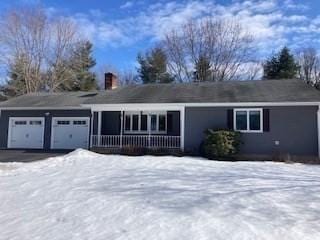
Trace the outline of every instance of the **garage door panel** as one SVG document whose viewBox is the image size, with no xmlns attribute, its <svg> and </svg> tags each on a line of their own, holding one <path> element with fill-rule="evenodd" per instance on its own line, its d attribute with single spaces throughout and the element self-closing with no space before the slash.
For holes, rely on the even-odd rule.
<svg viewBox="0 0 320 240">
<path fill-rule="evenodd" d="M 51 145 L 53 149 L 69 149 L 84 148 L 88 148 L 89 141 L 88 133 L 89 135 L 89 125 L 90 121 L 89 118 L 53 118 L 52 129 L 52 145 Z"/>
<path fill-rule="evenodd" d="M 44 141 L 44 118 L 10 118 L 9 129 L 8 144 L 8 148 L 13 148 L 34 149 L 42 149 Z"/>
</svg>

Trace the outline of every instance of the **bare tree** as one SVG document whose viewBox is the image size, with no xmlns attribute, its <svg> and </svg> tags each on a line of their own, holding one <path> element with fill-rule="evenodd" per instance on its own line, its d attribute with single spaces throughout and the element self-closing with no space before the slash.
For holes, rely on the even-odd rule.
<svg viewBox="0 0 320 240">
<path fill-rule="evenodd" d="M 124 70 L 120 72 L 119 79 L 119 84 L 123 86 L 128 85 L 135 85 L 140 83 L 139 79 L 136 73 L 132 70 Z"/>
<path fill-rule="evenodd" d="M 300 67 L 299 72 L 300 79 L 301 79 L 308 83 L 309 84 L 315 84 L 319 82 L 320 78 L 320 59 L 316 49 L 312 48 L 303 48 L 298 51 L 297 56 L 297 61 Z"/>
<path fill-rule="evenodd" d="M 262 78 L 263 74 L 263 66 L 262 62 L 258 61 L 254 61 L 256 62 L 249 62 L 241 65 L 240 69 L 239 67 L 239 72 L 236 76 L 240 79 L 238 80 L 259 80 Z"/>
<path fill-rule="evenodd" d="M 124 70 L 119 70 L 117 67 L 110 64 L 105 64 L 107 65 L 100 66 L 96 73 L 100 87 L 103 86 L 104 86 L 104 81 L 105 73 L 110 72 L 116 75 L 118 80 L 118 84 L 121 86 L 131 85 L 135 85 L 141 83 L 136 72 L 132 70 L 128 69 Z"/>
<path fill-rule="evenodd" d="M 72 53 L 77 42 L 79 41 L 77 35 L 77 29 L 74 23 L 66 19 L 61 17 L 55 22 L 51 23 L 51 46 L 47 55 L 46 54 L 46 58 L 48 65 L 48 73 L 47 84 L 50 90 L 54 91 L 65 85 L 64 82 L 71 82 L 74 77 L 75 79 L 74 73 L 69 61 L 72 57 Z"/>
<path fill-rule="evenodd" d="M 0 28 L 1 34 L 0 39 L 0 43 L 2 47 L 0 55 L 1 59 L 1 62 L 8 66 L 12 65 L 14 60 L 18 59 L 22 63 L 22 71 L 24 76 L 26 92 L 33 92 L 38 90 L 41 86 L 41 80 L 42 76 L 41 72 L 44 61 L 44 55 L 49 43 L 48 35 L 47 22 L 48 21 L 43 10 L 39 8 L 28 8 L 24 9 L 13 10 L 7 13 L 2 19 Z"/>
<path fill-rule="evenodd" d="M 0 50 L 0 63 L 6 65 L 8 69 L 15 65 L 16 60 L 20 63 L 19 73 L 25 85 L 25 93 L 36 92 L 43 88 L 47 87 L 50 91 L 54 91 L 58 90 L 60 85 L 65 81 L 69 81 L 72 76 L 72 72 L 68 63 L 68 59 L 71 55 L 72 48 L 78 40 L 77 35 L 77 29 L 74 23 L 67 19 L 62 17 L 54 18 L 48 18 L 44 9 L 38 6 L 26 7 L 22 9 L 12 9 L 2 16 L 0 23 L 0 43 L 2 47 Z"/>
<path fill-rule="evenodd" d="M 170 33 L 166 34 L 164 43 L 163 44 L 165 50 L 168 57 L 168 66 L 169 70 L 175 77 L 178 82 L 182 82 L 186 79 L 191 79 L 192 77 L 192 71 L 190 71 L 186 58 L 185 49 L 181 42 L 181 37 L 178 32 L 178 30 L 172 30 Z"/>
<path fill-rule="evenodd" d="M 192 79 L 192 75 L 201 62 L 203 58 L 208 59 L 211 67 L 210 76 L 210 81 L 219 81 L 232 80 L 236 78 L 241 65 L 253 61 L 253 37 L 242 28 L 242 26 L 234 21 L 216 20 L 210 18 L 200 21 L 190 21 L 180 28 L 167 33 L 163 44 L 168 56 L 170 69 L 179 81 L 184 81 Z"/>
</svg>

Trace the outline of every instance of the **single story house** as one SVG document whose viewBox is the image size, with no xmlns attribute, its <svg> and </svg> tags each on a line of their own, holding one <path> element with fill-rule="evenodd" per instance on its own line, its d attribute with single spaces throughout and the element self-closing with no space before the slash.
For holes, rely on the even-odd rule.
<svg viewBox="0 0 320 240">
<path fill-rule="evenodd" d="M 199 152 L 199 147 L 204 137 L 204 131 L 209 128 L 218 129 L 232 129 L 242 132 L 243 143 L 241 147 L 241 154 L 250 155 L 272 155 L 277 153 L 301 156 L 319 156 L 320 150 L 320 114 L 319 110 L 320 102 L 320 92 L 312 87 L 298 80 L 238 81 L 211 83 L 154 84 L 146 85 L 127 86 L 115 88 L 115 80 L 113 74 L 106 74 L 106 90 L 94 92 L 35 93 L 22 96 L 0 103 L 0 149 L 45 149 L 106 148 L 115 149 L 131 146 L 156 149 L 179 149 L 186 152 L 195 153 Z"/>
</svg>

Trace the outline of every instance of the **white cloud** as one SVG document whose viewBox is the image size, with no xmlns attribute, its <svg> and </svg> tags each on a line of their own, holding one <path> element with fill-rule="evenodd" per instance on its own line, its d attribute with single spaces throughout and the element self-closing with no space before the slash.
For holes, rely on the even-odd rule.
<svg viewBox="0 0 320 240">
<path fill-rule="evenodd" d="M 133 7 L 134 4 L 133 1 L 128 1 L 119 7 L 121 8 L 119 9 L 127 9 Z"/>
<path fill-rule="evenodd" d="M 309 10 L 309 6 L 304 4 L 298 3 L 296 1 L 292 0 L 285 0 L 284 3 L 284 5 L 287 9 L 296 10 L 304 11 Z"/>
<path fill-rule="evenodd" d="M 130 46 L 142 40 L 156 41 L 161 39 L 168 30 L 179 27 L 189 19 L 200 19 L 208 16 L 212 16 L 218 18 L 230 19 L 230 18 L 238 20 L 243 26 L 243 27 L 254 35 L 256 39 L 256 45 L 260 48 L 262 53 L 289 43 L 288 39 L 288 35 L 294 33 L 320 33 L 320 17 L 312 20 L 298 10 L 300 9 L 305 10 L 309 7 L 302 4 L 298 4 L 292 0 L 281 1 L 277 0 L 264 1 L 262 0 L 246 0 L 244 1 L 236 0 L 229 4 L 217 4 L 210 0 L 198 1 L 193 0 L 180 2 L 176 1 L 156 3 L 148 6 L 142 7 L 137 14 L 121 18 L 114 19 L 103 16 L 98 16 L 92 12 L 86 15 L 80 15 L 74 16 L 75 21 L 79 21 L 85 32 L 99 47 L 107 47 L 105 46 L 117 47 Z M 128 1 L 120 7 L 127 8 L 132 7 L 133 1 Z M 309 39 L 310 35 L 305 38 Z"/>
</svg>

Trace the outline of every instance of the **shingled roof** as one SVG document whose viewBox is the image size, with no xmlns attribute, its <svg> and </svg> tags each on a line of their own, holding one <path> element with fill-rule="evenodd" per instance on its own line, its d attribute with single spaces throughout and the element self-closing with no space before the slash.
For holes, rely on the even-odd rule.
<svg viewBox="0 0 320 240">
<path fill-rule="evenodd" d="M 87 100 L 97 94 L 97 92 L 64 92 L 62 93 L 35 93 L 23 95 L 18 97 L 12 98 L 7 101 L 0 103 L 0 108 L 12 107 L 21 108 L 26 107 L 30 108 L 31 107 L 37 108 L 54 107 L 58 108 L 71 107 L 79 107 Z"/>
<path fill-rule="evenodd" d="M 131 103 L 227 103 L 250 102 L 320 102 L 320 92 L 311 86 L 299 80 L 269 80 L 267 81 L 235 81 L 212 83 L 191 83 L 169 84 L 154 84 L 130 86 L 123 87 L 110 91 L 99 92 L 97 95 L 87 100 L 85 104 L 108 104 Z"/>
<path fill-rule="evenodd" d="M 0 103 L 0 108 L 15 107 L 78 107 L 84 104 L 98 104 L 153 103 L 219 103 L 264 102 L 320 102 L 320 92 L 311 86 L 306 84 L 299 80 L 270 80 L 266 81 L 236 81 L 212 83 L 192 83 L 170 84 L 153 84 L 129 86 L 121 87 L 117 89 L 90 93 L 86 92 L 44 93 L 31 94 L 22 96 Z"/>
</svg>

